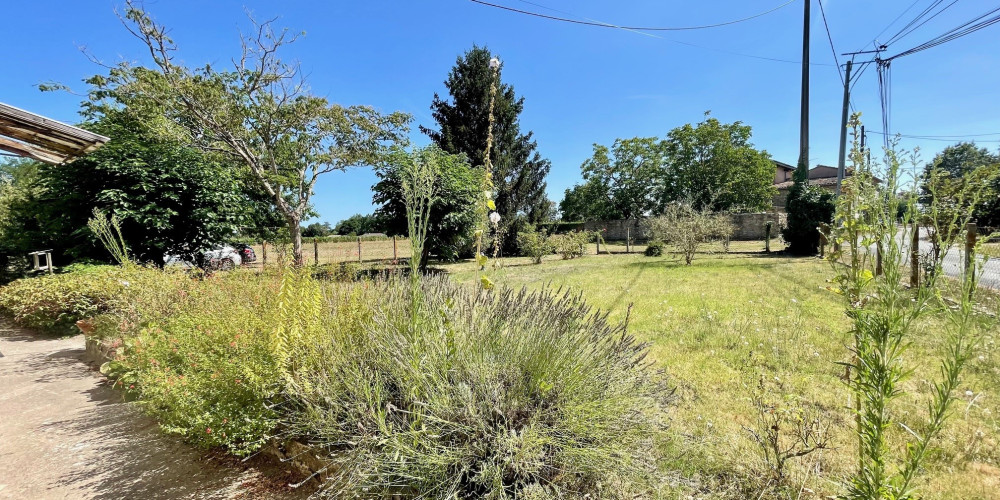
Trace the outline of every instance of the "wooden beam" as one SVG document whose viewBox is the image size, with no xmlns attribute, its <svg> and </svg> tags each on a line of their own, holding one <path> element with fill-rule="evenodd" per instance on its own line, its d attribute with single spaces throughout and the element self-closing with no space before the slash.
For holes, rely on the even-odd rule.
<svg viewBox="0 0 1000 500">
<path fill-rule="evenodd" d="M 62 164 L 73 156 L 65 155 L 61 155 L 57 153 L 41 149 L 31 145 L 14 141 L 0 136 L 0 150 L 6 151 L 21 156 L 52 164 Z"/>
<path fill-rule="evenodd" d="M 54 135 L 48 135 L 44 132 L 37 131 L 11 124 L 0 118 L 0 135 L 9 137 L 47 149 L 58 151 L 61 153 L 77 155 L 81 153 L 89 144 L 63 139 Z"/>
<path fill-rule="evenodd" d="M 52 131 L 65 137 L 74 138 L 82 142 L 89 143 L 103 143 L 108 142 L 109 138 L 89 131 L 53 120 L 44 117 L 15 107 L 0 103 L 0 117 L 22 125 L 31 126 L 37 129 L 45 131 Z"/>
</svg>

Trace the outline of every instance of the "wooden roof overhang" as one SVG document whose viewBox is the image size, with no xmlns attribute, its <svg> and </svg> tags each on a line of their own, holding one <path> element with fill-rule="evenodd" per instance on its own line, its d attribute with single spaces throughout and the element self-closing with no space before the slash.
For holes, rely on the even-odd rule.
<svg viewBox="0 0 1000 500">
<path fill-rule="evenodd" d="M 109 140 L 109 138 L 11 106 L 0 103 L 0 150 L 52 164 L 63 164 L 94 151 Z"/>
</svg>

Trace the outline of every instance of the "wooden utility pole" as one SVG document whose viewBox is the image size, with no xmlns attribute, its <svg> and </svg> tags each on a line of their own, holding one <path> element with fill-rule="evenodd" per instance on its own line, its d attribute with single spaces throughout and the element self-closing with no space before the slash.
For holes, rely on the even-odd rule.
<svg viewBox="0 0 1000 500">
<path fill-rule="evenodd" d="M 846 161 L 847 124 L 850 101 L 850 80 L 853 62 L 849 59 L 846 64 L 843 99 L 842 115 L 840 137 L 840 147 L 838 161 L 838 165 L 837 180 L 835 192 L 838 197 L 841 193 L 841 186 L 845 177 Z"/>
<path fill-rule="evenodd" d="M 810 14 L 811 0 L 806 0 L 804 4 L 802 62 L 800 117 L 800 153 L 797 167 L 808 173 L 809 149 L 809 107 L 810 33 Z"/>
</svg>

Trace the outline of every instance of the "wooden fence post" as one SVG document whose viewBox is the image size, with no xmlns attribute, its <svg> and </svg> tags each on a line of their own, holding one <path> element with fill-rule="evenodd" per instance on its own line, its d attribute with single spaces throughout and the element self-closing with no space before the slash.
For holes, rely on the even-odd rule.
<svg viewBox="0 0 1000 500">
<path fill-rule="evenodd" d="M 357 238 L 358 258 L 359 263 L 363 262 L 362 257 L 362 249 L 361 238 L 359 235 Z"/>
<path fill-rule="evenodd" d="M 261 243 L 262 247 L 262 267 L 266 267 L 267 261 L 267 242 L 263 240 L 262 241 Z"/>
<path fill-rule="evenodd" d="M 319 258 L 318 241 L 316 237 L 313 238 L 314 250 L 314 260 L 316 265 L 318 266 L 319 264 Z"/>
<path fill-rule="evenodd" d="M 596 254 L 600 256 L 600 245 L 601 237 L 599 232 L 598 231 L 596 238 Z"/>
<path fill-rule="evenodd" d="M 398 260 L 397 247 L 397 241 L 396 236 L 392 236 L 393 248 L 393 260 L 396 261 Z"/>
<path fill-rule="evenodd" d="M 626 226 L 626 254 L 631 253 L 630 246 L 630 239 L 631 241 L 630 234 L 630 227 Z"/>
<path fill-rule="evenodd" d="M 910 280 L 910 284 L 913 289 L 919 286 L 920 263 L 919 260 L 919 224 L 914 223 L 912 227 L 910 255 L 911 275 Z"/>
<path fill-rule="evenodd" d="M 770 241 L 771 237 L 772 221 L 767 221 L 765 224 L 765 253 L 770 253 Z"/>
<path fill-rule="evenodd" d="M 968 289 L 970 299 L 974 291 L 973 288 L 975 267 L 974 255 L 978 232 L 976 222 L 971 222 L 966 225 L 965 260 L 965 283 Z"/>
<path fill-rule="evenodd" d="M 876 268 L 875 275 L 880 277 L 883 273 L 883 256 L 882 243 L 879 241 L 876 245 Z"/>
</svg>

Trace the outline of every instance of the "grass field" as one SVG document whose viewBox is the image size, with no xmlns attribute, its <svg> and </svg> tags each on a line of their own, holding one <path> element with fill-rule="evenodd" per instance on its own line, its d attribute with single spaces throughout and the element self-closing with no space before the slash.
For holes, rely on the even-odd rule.
<svg viewBox="0 0 1000 500">
<path fill-rule="evenodd" d="M 552 255 L 536 266 L 521 258 L 505 259 L 502 268 L 489 272 L 492 279 L 503 286 L 560 287 L 583 294 L 589 303 L 623 320 L 630 309 L 630 332 L 651 344 L 651 360 L 669 376 L 677 395 L 663 467 L 665 498 L 755 498 L 766 489 L 766 468 L 759 448 L 750 437 L 757 413 L 749 395 L 763 385 L 763 394 L 780 408 L 818 418 L 822 426 L 828 426 L 829 448 L 791 461 L 786 498 L 823 498 L 843 492 L 841 485 L 856 463 L 851 396 L 841 379 L 845 370 L 836 363 L 848 360 L 851 338 L 840 297 L 824 289 L 834 272 L 828 263 L 815 259 L 794 259 L 774 254 L 720 253 L 697 256 L 692 266 L 684 266 L 676 255 L 648 259 L 640 254 L 588 256 L 568 261 Z M 918 485 L 924 498 L 1000 498 L 1000 424 L 1000 357 L 996 351 L 997 333 L 990 333 L 967 370 L 950 418 Z M 929 316 L 919 324 L 906 360 L 915 370 L 906 380 L 894 416 L 910 427 L 919 427 L 923 419 L 931 381 L 938 375 L 937 363 L 944 326 L 942 318 Z M 475 264 L 467 262 L 441 266 L 461 282 L 476 280 Z M 734 243 L 730 250 L 760 251 L 760 242 Z M 903 429 L 895 429 L 896 451 L 902 454 Z"/>
<path fill-rule="evenodd" d="M 309 265 L 317 261 L 316 251 L 318 248 L 318 264 L 345 262 L 359 262 L 359 245 L 357 241 L 334 242 L 319 242 L 314 246 L 313 241 L 308 238 L 304 238 L 303 249 L 306 261 Z M 378 240 L 363 240 L 360 244 L 360 250 L 361 260 L 365 262 L 390 261 L 395 258 L 402 259 L 410 257 L 410 248 L 409 239 L 399 238 L 395 241 L 395 252 L 393 238 Z M 267 262 L 272 263 L 284 260 L 290 260 L 291 248 L 290 244 L 281 244 L 267 243 Z M 264 249 L 259 243 L 252 246 L 258 259 L 254 266 L 261 266 L 264 262 Z"/>
</svg>

